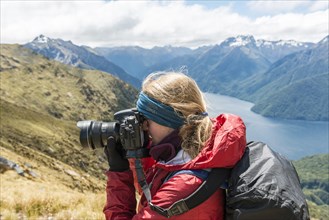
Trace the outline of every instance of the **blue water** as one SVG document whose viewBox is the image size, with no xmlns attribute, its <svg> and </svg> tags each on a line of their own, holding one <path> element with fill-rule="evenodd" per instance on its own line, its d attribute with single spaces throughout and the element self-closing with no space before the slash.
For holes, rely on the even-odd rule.
<svg viewBox="0 0 329 220">
<path fill-rule="evenodd" d="M 208 112 L 211 117 L 215 117 L 221 113 L 232 113 L 240 116 L 245 122 L 247 130 L 247 141 L 261 141 L 267 143 L 268 145 L 281 154 L 292 160 L 296 160 L 306 156 L 323 153 L 329 153 L 329 122 L 315 121 L 288 120 L 267 118 L 255 113 L 250 110 L 253 105 L 253 103 L 240 100 L 232 97 L 209 93 L 204 93 L 208 108 Z"/>
</svg>

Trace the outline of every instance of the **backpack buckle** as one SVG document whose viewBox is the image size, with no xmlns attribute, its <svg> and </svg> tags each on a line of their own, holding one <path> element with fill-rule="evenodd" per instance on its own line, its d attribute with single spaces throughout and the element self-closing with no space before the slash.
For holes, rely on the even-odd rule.
<svg viewBox="0 0 329 220">
<path fill-rule="evenodd" d="M 168 208 L 167 212 L 168 218 L 172 217 L 173 216 L 182 214 L 188 211 L 189 209 L 186 204 L 185 201 L 186 200 L 180 200 L 175 203 L 169 208 Z"/>
</svg>

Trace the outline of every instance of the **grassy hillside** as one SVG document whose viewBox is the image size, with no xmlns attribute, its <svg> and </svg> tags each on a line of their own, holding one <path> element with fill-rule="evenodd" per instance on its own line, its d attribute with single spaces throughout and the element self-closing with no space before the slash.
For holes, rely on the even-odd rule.
<svg viewBox="0 0 329 220">
<path fill-rule="evenodd" d="M 16 104 L 20 106 L 25 106 L 31 109 L 48 114 L 60 119 L 71 120 L 77 120 L 89 118 L 107 120 L 112 119 L 114 112 L 132 105 L 136 97 L 137 91 L 127 84 L 108 74 L 97 71 L 88 71 L 64 65 L 60 63 L 51 61 L 30 51 L 20 46 L 8 45 L 1 45 L 1 98 L 5 100 Z"/>
<path fill-rule="evenodd" d="M 309 189 L 322 190 L 326 191 L 328 194 L 329 190 L 329 154 L 318 154 L 320 155 L 315 155 L 306 157 L 294 162 L 294 164 L 299 174 L 303 188 Z M 329 202 L 328 197 L 325 203 L 329 205 Z"/>
<path fill-rule="evenodd" d="M 87 71 L 63 65 L 40 56 L 18 45 L 1 45 L 1 58 L 0 69 L 1 83 L 0 92 L 1 96 L 0 103 L 1 134 L 0 139 L 0 156 L 16 163 L 26 171 L 24 177 L 10 170 L 0 174 L 1 179 L 0 190 L 0 207 L 1 219 L 10 219 L 46 217 L 56 217 L 56 219 L 103 219 L 102 209 L 105 199 L 105 178 L 104 171 L 108 168 L 103 156 L 81 148 L 79 141 L 79 130 L 76 126 L 76 122 L 80 120 L 93 119 L 107 121 L 112 121 L 114 112 L 123 109 L 133 107 L 138 92 L 133 88 L 109 74 L 96 71 Z M 30 171 L 37 175 L 29 175 Z"/>
<path fill-rule="evenodd" d="M 312 217 L 318 219 L 329 219 L 329 158 L 329 154 L 320 154 L 318 155 L 309 156 L 293 162 L 295 166 L 300 178 L 304 193 L 308 202 L 310 211 Z"/>
</svg>

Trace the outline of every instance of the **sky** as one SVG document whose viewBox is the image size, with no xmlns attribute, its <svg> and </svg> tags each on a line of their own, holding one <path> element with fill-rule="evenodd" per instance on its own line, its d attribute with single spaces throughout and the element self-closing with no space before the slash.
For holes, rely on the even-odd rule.
<svg viewBox="0 0 329 220">
<path fill-rule="evenodd" d="M 150 1 L 136 0 L 59 0 L 55 1 L 49 0 L 0 0 L 1 18 L 1 32 L 0 43 L 11 43 L 26 44 L 41 34 L 54 39 L 60 38 L 67 41 L 69 40 L 78 45 L 84 45 L 92 47 L 139 46 L 147 48 L 170 45 L 196 48 L 201 46 L 218 44 L 230 37 L 241 35 L 252 35 L 257 39 L 263 39 L 272 41 L 283 40 L 294 40 L 304 42 L 318 42 L 329 34 L 329 0 L 320 0 L 250 1 L 243 0 L 237 1 L 206 1 L 178 0 L 174 1 L 154 0 Z"/>
</svg>

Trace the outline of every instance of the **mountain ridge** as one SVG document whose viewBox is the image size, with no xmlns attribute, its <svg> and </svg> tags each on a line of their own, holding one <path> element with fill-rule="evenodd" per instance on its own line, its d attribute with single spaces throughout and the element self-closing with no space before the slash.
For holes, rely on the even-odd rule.
<svg viewBox="0 0 329 220">
<path fill-rule="evenodd" d="M 85 69 L 94 69 L 102 71 L 107 72 L 129 83 L 139 89 L 141 81 L 136 78 L 132 76 L 125 72 L 122 68 L 90 50 L 89 51 L 86 47 L 74 45 L 71 41 L 65 41 L 61 39 L 52 39 L 47 37 L 43 35 L 38 35 L 33 41 L 26 44 L 24 46 L 44 56 L 58 61 L 62 63 Z"/>
<path fill-rule="evenodd" d="M 107 59 L 121 66 L 138 79 L 138 85 L 150 72 L 161 71 L 182 71 L 194 78 L 204 92 L 218 93 L 253 102 L 256 106 L 251 110 L 268 117 L 277 117 L 287 119 L 320 120 L 328 120 L 324 108 L 321 114 L 315 117 L 311 117 L 315 110 L 308 107 L 305 102 L 291 103 L 285 102 L 295 100 L 294 96 L 306 97 L 314 95 L 298 90 L 303 86 L 293 85 L 295 83 L 301 84 L 297 79 L 310 79 L 309 83 L 313 83 L 311 76 L 315 72 L 319 74 L 326 74 L 328 67 L 328 56 L 326 50 L 328 43 L 328 36 L 316 43 L 300 42 L 289 40 L 270 41 L 261 39 L 256 39 L 251 35 L 240 35 L 228 38 L 219 44 L 195 49 L 167 46 L 148 49 L 136 46 L 132 47 L 92 48 L 86 46 L 82 47 L 92 54 L 98 54 L 103 60 Z M 316 95 L 326 97 L 324 84 L 320 83 L 321 88 Z M 44 36 L 35 41 L 49 42 Z M 325 107 L 327 103 L 325 99 L 321 99 Z M 307 87 L 307 80 L 302 83 Z M 284 108 L 289 110 L 277 112 Z M 289 91 L 289 94 L 284 94 L 284 91 Z M 315 106 L 316 102 L 309 105 Z M 286 89 L 286 85 L 292 87 Z"/>
</svg>

